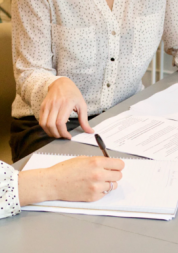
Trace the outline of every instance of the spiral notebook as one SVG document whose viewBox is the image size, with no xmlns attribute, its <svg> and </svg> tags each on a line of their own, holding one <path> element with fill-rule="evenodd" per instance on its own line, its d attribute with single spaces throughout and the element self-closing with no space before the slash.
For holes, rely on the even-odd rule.
<svg viewBox="0 0 178 253">
<path fill-rule="evenodd" d="M 94 215 L 103 215 L 123 217 L 129 217 L 146 218 L 170 220 L 175 217 L 177 209 L 178 197 L 178 162 L 174 161 L 156 161 L 136 159 L 123 159 L 125 163 L 125 167 L 123 171 L 123 176 L 122 180 L 118 181 L 118 188 L 106 195 L 100 201 L 86 203 L 86 202 L 49 201 L 48 201 L 23 207 L 22 210 L 35 211 L 46 211 L 53 212 L 72 213 Z M 58 163 L 75 157 L 76 156 L 62 155 L 40 154 L 33 154 L 27 163 L 23 170 L 27 170 L 41 168 L 46 168 Z"/>
</svg>

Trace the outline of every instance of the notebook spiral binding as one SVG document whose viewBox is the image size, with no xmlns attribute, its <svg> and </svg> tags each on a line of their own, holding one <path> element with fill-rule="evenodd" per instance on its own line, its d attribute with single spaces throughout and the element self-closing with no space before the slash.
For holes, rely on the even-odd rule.
<svg viewBox="0 0 178 253">
<path fill-rule="evenodd" d="M 71 154 L 67 154 L 57 153 L 41 152 L 34 152 L 34 154 L 44 155 L 48 155 L 61 156 L 76 157 L 85 156 L 89 157 L 93 157 L 92 155 L 88 156 L 90 155 L 86 155 L 80 154 L 81 155 Z M 124 159 L 131 160 L 152 160 L 154 159 L 150 159 L 145 157 L 132 157 L 134 158 L 128 157 L 127 158 L 121 157 L 109 157 L 112 158 Z"/>
</svg>

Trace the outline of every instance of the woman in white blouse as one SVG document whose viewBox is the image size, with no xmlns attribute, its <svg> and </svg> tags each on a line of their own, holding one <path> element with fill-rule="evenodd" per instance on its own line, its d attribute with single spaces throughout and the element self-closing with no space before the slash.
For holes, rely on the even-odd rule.
<svg viewBox="0 0 178 253">
<path fill-rule="evenodd" d="M 13 43 L 13 54 L 14 70 L 17 87 L 16 97 L 12 107 L 12 113 L 13 119 L 11 131 L 11 145 L 14 162 L 51 141 L 55 138 L 71 138 L 69 131 L 80 124 L 84 131 L 90 133 L 94 132 L 88 124 L 89 119 L 112 107 L 143 89 L 141 80 L 152 58 L 158 47 L 162 37 L 164 38 L 166 51 L 174 56 L 174 64 L 178 65 L 178 15 L 178 2 L 174 0 L 93 0 L 50 0 L 32 1 L 14 0 L 12 5 Z"/>
<path fill-rule="evenodd" d="M 70 139 L 71 135 L 67 132 L 78 124 L 78 120 L 84 131 L 91 133 L 93 131 L 88 124 L 88 116 L 92 117 L 99 114 L 143 89 L 141 80 L 164 34 L 165 47 L 166 51 L 174 56 L 174 64 L 178 66 L 178 18 L 177 14 L 178 2 L 174 0 L 127 0 L 123 1 L 117 0 L 50 0 L 32 1 L 14 0 L 12 5 L 13 19 L 13 56 L 15 77 L 17 85 L 17 92 L 12 111 L 13 121 L 11 131 L 11 144 L 14 162 L 55 138 L 65 137 Z M 120 160 L 101 157 L 99 158 L 76 158 L 44 170 L 20 172 L 18 181 L 18 172 L 8 165 L 1 163 L 0 176 L 0 218 L 17 214 L 20 210 L 20 205 L 25 205 L 46 200 L 94 201 L 104 196 L 103 192 L 111 189 L 109 182 L 113 182 L 114 190 L 117 186 L 116 181 L 121 178 L 121 170 L 124 165 Z M 110 171 L 103 168 L 110 168 Z"/>
<path fill-rule="evenodd" d="M 57 103 L 57 111 L 58 117 L 61 121 L 59 129 L 57 133 L 54 125 L 51 130 L 43 126 L 48 135 L 58 138 L 62 136 L 70 138 L 70 134 L 66 130 L 65 124 L 70 114 L 73 110 L 77 111 L 81 124 L 85 131 L 92 132 L 88 124 L 86 105 L 81 93 L 75 84 L 68 78 L 60 78 L 56 74 L 59 58 L 56 62 L 56 70 L 53 63 L 52 58 L 58 57 L 58 51 L 52 53 L 51 49 L 53 43 L 56 44 L 52 50 L 61 50 L 57 42 L 59 33 L 55 38 L 56 42 L 51 40 L 51 30 L 52 20 L 48 19 L 54 9 L 60 1 L 25 1 L 13 0 L 13 47 L 15 75 L 17 83 L 17 95 L 13 107 L 13 116 L 15 117 L 12 129 L 12 135 L 17 135 L 11 139 L 11 143 L 17 153 L 22 150 L 21 156 L 24 156 L 26 147 L 22 141 L 27 142 L 27 146 L 32 145 L 36 138 L 42 135 L 44 136 L 44 132 L 39 132 L 39 129 L 32 115 L 39 119 L 39 109 L 44 98 L 48 93 L 47 102 Z M 95 201 L 101 198 L 107 193 L 117 188 L 117 182 L 122 176 L 121 171 L 124 166 L 122 160 L 102 157 L 79 157 L 58 164 L 48 169 L 41 169 L 22 172 L 18 172 L 8 165 L 0 161 L 0 218 L 4 218 L 10 216 L 20 213 L 20 206 L 47 200 L 90 201 Z M 93 27 L 89 28 L 76 28 L 77 35 L 71 30 L 74 36 L 72 44 L 67 45 L 71 50 L 69 58 L 63 55 L 63 64 L 70 68 L 74 64 L 75 71 L 77 73 L 79 83 L 84 83 L 90 75 L 94 75 L 92 64 L 92 58 L 95 59 L 93 53 L 96 49 L 93 40 L 94 33 Z M 78 4 L 77 1 L 64 1 L 63 15 L 70 10 L 70 5 Z M 88 115 L 93 115 L 102 111 L 97 109 L 99 105 L 93 106 L 92 112 Z M 45 118 L 46 112 L 42 110 L 40 118 L 42 126 Z M 49 120 L 54 123 L 53 117 L 57 114 L 51 109 Z M 60 81 L 61 90 L 54 88 L 58 86 Z M 45 144 L 44 139 L 41 137 L 41 145 Z M 89 4 L 84 2 L 84 7 L 87 8 Z M 83 3 L 79 2 L 78 11 Z M 21 145 L 16 145 L 15 138 Z M 44 99 L 42 107 L 46 108 Z M 59 13 L 52 18 L 60 17 Z M 93 94 L 88 93 L 92 100 Z M 34 141 L 27 141 L 28 137 Z M 71 61 L 70 57 L 77 58 Z M 88 92 L 85 86 L 84 93 Z M 81 36 L 84 36 L 82 41 L 80 42 Z M 112 5 L 112 0 L 107 2 Z M 69 36 L 73 35 L 69 31 Z M 58 99 L 63 102 L 58 103 Z M 82 53 L 86 59 L 83 59 Z M 30 130 L 35 127 L 34 131 Z M 33 139 L 34 132 L 36 134 Z M 92 88 L 95 94 L 95 89 Z M 89 52 L 85 51 L 87 48 Z"/>
</svg>

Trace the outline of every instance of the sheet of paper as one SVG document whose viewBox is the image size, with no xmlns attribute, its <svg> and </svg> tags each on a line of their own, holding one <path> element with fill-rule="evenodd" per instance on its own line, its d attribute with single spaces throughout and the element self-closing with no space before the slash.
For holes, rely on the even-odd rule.
<svg viewBox="0 0 178 253">
<path fill-rule="evenodd" d="M 131 106 L 130 110 L 135 113 L 139 115 L 148 115 L 155 116 L 164 117 L 169 119 L 178 120 L 178 82 L 170 87 L 162 91 L 155 94 L 149 98 L 140 102 L 136 103 L 136 104 Z"/>
<path fill-rule="evenodd" d="M 30 205 L 20 208 L 24 211 L 39 211 L 54 212 L 59 213 L 78 214 L 94 215 L 113 216 L 118 217 L 137 218 L 142 218 L 153 219 L 166 220 L 168 221 L 173 219 L 174 217 L 175 219 L 175 213 L 174 215 L 164 214 L 154 214 L 150 213 L 124 212 L 115 211 L 89 210 L 77 209 L 73 209 L 57 207 L 41 206 Z"/>
<path fill-rule="evenodd" d="M 107 148 L 113 150 L 132 154 L 153 159 L 162 160 L 178 160 L 178 123 L 174 121 L 163 118 L 157 117 L 132 115 L 132 112 L 127 111 L 114 117 L 110 118 L 106 120 L 94 127 L 95 133 L 97 133 L 101 136 L 105 143 Z M 82 133 L 72 138 L 73 141 L 89 144 L 97 146 L 94 134 L 90 134 Z"/>
<path fill-rule="evenodd" d="M 149 109 L 151 108 L 146 108 L 145 106 L 144 111 L 138 110 L 135 108 L 131 108 L 130 111 L 133 115 L 142 116 L 150 116 L 157 117 L 161 117 L 172 120 L 177 121 L 178 121 L 178 113 L 166 114 L 162 115 L 157 113 L 155 109 L 155 111 L 153 114 L 151 110 Z M 144 105 L 143 106 L 144 108 Z M 153 110 L 154 112 L 154 109 Z"/>
<path fill-rule="evenodd" d="M 171 219 L 175 214 L 175 208 L 177 205 L 177 194 L 173 194 L 174 192 L 178 192 L 178 186 L 177 182 L 178 178 L 178 163 L 176 162 L 151 161 L 139 160 L 124 160 L 125 164 L 125 167 L 123 171 L 123 179 L 119 181 L 117 190 L 113 191 L 102 199 L 96 202 L 91 203 L 58 201 L 49 201 L 25 207 L 21 210 L 38 210 L 59 212 L 76 213 L 90 214 L 109 215 L 125 217 L 139 217 L 167 219 Z M 68 156 L 63 157 L 59 156 L 43 155 L 34 154 L 23 170 L 26 170 L 36 168 L 48 167 L 54 164 L 54 158 L 56 163 L 65 159 L 65 160 L 71 158 Z M 43 160 L 44 166 L 40 163 L 40 167 L 38 162 Z M 136 209 L 139 213 L 135 212 Z"/>
</svg>

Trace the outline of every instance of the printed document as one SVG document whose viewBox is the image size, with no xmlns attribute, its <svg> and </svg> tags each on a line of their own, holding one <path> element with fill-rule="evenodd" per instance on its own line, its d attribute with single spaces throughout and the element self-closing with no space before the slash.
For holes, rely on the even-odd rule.
<svg viewBox="0 0 178 253">
<path fill-rule="evenodd" d="M 158 160 L 178 160 L 178 122 L 159 117 L 143 116 L 138 116 L 133 114 L 129 111 L 127 111 L 114 117 L 108 119 L 102 122 L 93 128 L 96 133 L 100 135 L 106 145 L 107 148 L 113 150 L 131 154 Z M 94 134 L 90 134 L 82 133 L 72 138 L 73 141 L 94 145 L 98 146 L 97 145 Z"/>
</svg>

